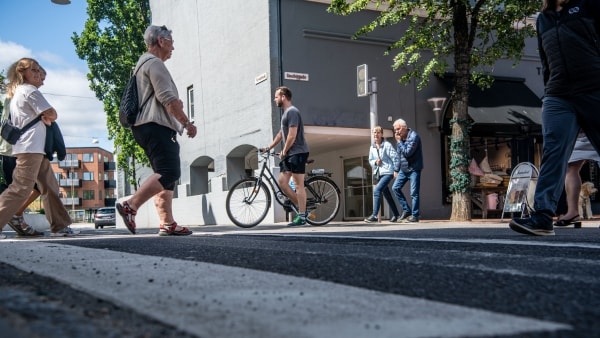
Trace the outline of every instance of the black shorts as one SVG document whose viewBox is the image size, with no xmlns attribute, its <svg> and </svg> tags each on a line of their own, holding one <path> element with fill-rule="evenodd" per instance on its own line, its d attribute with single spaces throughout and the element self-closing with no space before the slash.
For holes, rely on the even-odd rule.
<svg viewBox="0 0 600 338">
<path fill-rule="evenodd" d="M 291 172 L 295 174 L 301 174 L 305 173 L 306 164 L 307 158 L 308 160 L 309 153 L 298 153 L 300 154 L 295 154 L 287 157 L 283 159 L 280 163 L 280 172 Z"/>
<path fill-rule="evenodd" d="M 180 147 L 176 139 L 177 133 L 173 130 L 167 127 L 153 123 L 148 123 L 132 127 L 133 137 L 142 148 L 150 161 L 153 172 L 161 175 L 159 181 L 165 190 L 173 191 L 177 182 L 181 176 L 180 159 Z"/>
</svg>

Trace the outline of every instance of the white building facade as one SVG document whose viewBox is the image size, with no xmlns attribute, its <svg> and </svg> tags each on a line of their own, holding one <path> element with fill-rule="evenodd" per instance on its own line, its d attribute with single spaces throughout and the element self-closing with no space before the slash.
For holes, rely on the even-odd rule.
<svg viewBox="0 0 600 338">
<path fill-rule="evenodd" d="M 369 166 L 367 161 L 370 142 L 371 109 L 368 97 L 357 97 L 356 66 L 368 64 L 369 77 L 377 78 L 377 124 L 383 126 L 391 141 L 392 121 L 402 118 L 419 133 L 423 143 L 425 162 L 421 185 L 421 219 L 447 219 L 451 211 L 447 190 L 447 138 L 443 126 L 448 117 L 446 101 L 441 129 L 436 126 L 435 116 L 427 100 L 432 97 L 449 97 L 447 84 L 435 77 L 427 89 L 418 92 L 414 84 L 404 85 L 397 82 L 402 71 L 392 72 L 392 56 L 384 55 L 387 47 L 400 37 L 402 26 L 381 29 L 366 37 L 355 39 L 350 38 L 360 27 L 376 17 L 376 12 L 365 12 L 346 17 L 328 13 L 326 1 L 292 0 L 243 0 L 221 1 L 197 0 L 173 1 L 151 0 L 152 22 L 157 25 L 165 25 L 173 31 L 175 51 L 166 64 L 176 82 L 186 112 L 199 129 L 195 140 L 180 136 L 182 175 L 173 204 L 176 221 L 184 225 L 231 224 L 225 210 L 225 199 L 229 186 L 258 167 L 256 149 L 267 145 L 279 130 L 281 110 L 273 105 L 273 92 L 278 86 L 285 85 L 293 91 L 293 104 L 301 111 L 311 156 L 316 162 L 309 168 L 321 168 L 333 173 L 333 179 L 341 189 L 341 208 L 335 221 L 364 219 L 372 210 L 372 191 Z M 519 66 L 513 68 L 510 60 L 498 62 L 494 75 L 504 77 L 518 84 L 537 99 L 543 91 L 535 40 L 528 42 L 526 54 Z M 495 152 L 519 136 L 507 132 L 499 141 L 497 132 L 505 126 L 492 121 L 492 128 L 482 128 L 478 137 L 489 139 Z M 137 221 L 140 227 L 159 225 L 153 203 L 147 203 L 138 213 Z M 276 204 L 264 222 L 284 221 L 285 214 Z M 498 168 L 511 167 L 511 154 L 502 154 L 509 159 L 498 159 Z M 529 135 L 524 144 L 538 144 L 539 136 Z M 389 211 L 385 205 L 385 214 L 389 217 Z"/>
</svg>

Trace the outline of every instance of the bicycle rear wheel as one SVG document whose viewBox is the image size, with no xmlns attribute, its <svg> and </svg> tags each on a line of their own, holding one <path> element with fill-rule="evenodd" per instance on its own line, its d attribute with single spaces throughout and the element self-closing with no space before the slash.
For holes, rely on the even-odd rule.
<svg viewBox="0 0 600 338">
<path fill-rule="evenodd" d="M 336 184 L 329 178 L 322 176 L 316 176 L 306 180 L 307 204 L 307 223 L 314 225 L 324 225 L 331 221 L 338 213 L 340 206 L 340 191 Z"/>
<path fill-rule="evenodd" d="M 260 181 L 256 178 L 246 178 L 235 183 L 229 191 L 226 200 L 226 211 L 231 221 L 236 225 L 243 228 L 250 228 L 255 226 L 261 222 L 266 216 L 271 204 L 271 195 L 265 182 Z"/>
</svg>

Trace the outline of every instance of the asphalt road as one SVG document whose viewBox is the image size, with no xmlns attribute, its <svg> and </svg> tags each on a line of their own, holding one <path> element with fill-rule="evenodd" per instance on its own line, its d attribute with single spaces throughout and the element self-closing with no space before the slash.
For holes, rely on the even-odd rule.
<svg viewBox="0 0 600 338">
<path fill-rule="evenodd" d="M 492 222 L 461 224 L 446 222 L 422 222 L 414 225 L 341 223 L 320 227 L 287 228 L 282 225 L 263 225 L 247 230 L 229 226 L 195 227 L 193 236 L 160 238 L 155 230 L 141 229 L 140 234 L 133 236 L 120 229 L 95 230 L 84 225 L 82 236 L 68 239 L 1 240 L 0 248 L 0 332 L 8 337 L 392 337 L 600 337 L 600 304 L 598 296 L 600 289 L 600 230 L 594 222 L 586 222 L 581 229 L 557 229 L 555 237 L 530 237 L 511 232 L 505 223 Z"/>
</svg>

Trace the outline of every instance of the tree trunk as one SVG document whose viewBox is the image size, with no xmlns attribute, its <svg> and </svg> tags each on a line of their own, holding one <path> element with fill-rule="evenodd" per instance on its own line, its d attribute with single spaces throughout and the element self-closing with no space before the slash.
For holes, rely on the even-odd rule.
<svg viewBox="0 0 600 338">
<path fill-rule="evenodd" d="M 468 13 L 466 3 L 461 1 L 455 1 L 453 9 L 454 45 L 455 49 L 454 58 L 455 76 L 452 97 L 452 108 L 453 112 L 450 148 L 450 167 L 451 181 L 450 190 L 452 194 L 452 208 L 451 221 L 471 221 L 470 175 L 468 169 L 470 158 L 470 120 L 468 116 L 468 106 L 471 58 L 472 36 L 470 36 Z M 472 28 L 476 29 L 476 23 L 472 21 Z"/>
<path fill-rule="evenodd" d="M 452 212 L 450 220 L 453 221 L 471 221 L 471 197 L 469 193 L 465 193 L 455 192 L 452 199 Z"/>
</svg>

